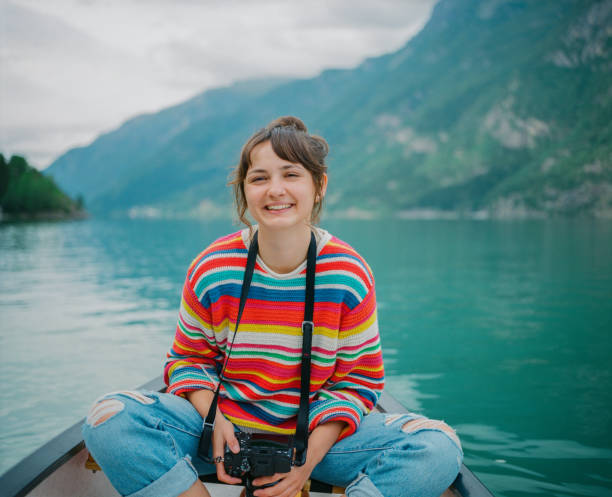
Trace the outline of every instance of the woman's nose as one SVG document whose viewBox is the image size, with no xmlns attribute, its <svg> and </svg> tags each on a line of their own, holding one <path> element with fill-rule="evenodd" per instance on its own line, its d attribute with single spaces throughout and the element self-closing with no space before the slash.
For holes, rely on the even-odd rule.
<svg viewBox="0 0 612 497">
<path fill-rule="evenodd" d="M 284 194 L 286 190 L 285 189 L 284 181 L 280 178 L 272 178 L 269 185 L 268 193 L 273 196 L 279 196 Z"/>
</svg>

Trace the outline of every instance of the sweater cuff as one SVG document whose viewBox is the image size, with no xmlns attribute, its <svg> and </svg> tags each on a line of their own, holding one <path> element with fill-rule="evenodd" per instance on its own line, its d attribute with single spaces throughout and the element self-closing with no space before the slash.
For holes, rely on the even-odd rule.
<svg viewBox="0 0 612 497">
<path fill-rule="evenodd" d="M 355 405 L 345 400 L 331 399 L 317 400 L 310 404 L 309 429 L 311 431 L 317 426 L 326 422 L 333 421 L 342 421 L 346 423 L 338 438 L 338 441 L 349 436 L 357 430 L 362 418 L 362 413 Z"/>
<path fill-rule="evenodd" d="M 174 371 L 170 378 L 167 390 L 167 393 L 182 396 L 187 392 L 203 389 L 211 390 L 215 390 L 218 382 L 218 378 L 212 378 L 209 373 L 199 368 L 181 368 L 181 369 Z"/>
</svg>

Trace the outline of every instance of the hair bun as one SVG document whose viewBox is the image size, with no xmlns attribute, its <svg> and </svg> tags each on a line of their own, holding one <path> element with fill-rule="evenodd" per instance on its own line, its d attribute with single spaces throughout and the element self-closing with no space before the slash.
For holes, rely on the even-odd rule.
<svg viewBox="0 0 612 497">
<path fill-rule="evenodd" d="M 283 116 L 276 119 L 269 123 L 266 127 L 268 129 L 272 129 L 278 127 L 292 127 L 300 131 L 307 133 L 308 131 L 306 125 L 299 118 L 292 116 Z"/>
</svg>

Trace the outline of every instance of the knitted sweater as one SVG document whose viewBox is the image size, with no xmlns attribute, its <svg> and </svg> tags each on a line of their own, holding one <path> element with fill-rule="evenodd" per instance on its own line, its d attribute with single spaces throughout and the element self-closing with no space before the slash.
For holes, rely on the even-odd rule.
<svg viewBox="0 0 612 497">
<path fill-rule="evenodd" d="M 321 229 L 316 229 L 317 253 L 310 395 L 309 430 L 329 420 L 345 421 L 347 425 L 339 438 L 344 438 L 356 430 L 363 416 L 374 407 L 383 389 L 384 375 L 377 320 L 374 280 L 369 265 L 352 247 Z M 283 434 L 294 434 L 300 397 L 302 328 L 304 310 L 306 261 L 289 274 L 274 274 L 258 256 L 248 297 L 226 369 L 220 392 L 219 408 L 233 424 L 247 428 Z M 221 368 L 233 336 L 249 244 L 249 230 L 245 230 L 218 239 L 202 252 L 190 265 L 183 290 L 175 338 L 167 357 L 165 379 L 169 393 L 182 395 L 191 390 L 216 388 Z"/>
</svg>

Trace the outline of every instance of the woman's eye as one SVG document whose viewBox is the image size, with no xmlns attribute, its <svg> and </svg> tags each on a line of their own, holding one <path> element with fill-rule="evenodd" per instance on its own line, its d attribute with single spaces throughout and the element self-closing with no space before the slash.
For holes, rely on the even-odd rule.
<svg viewBox="0 0 612 497">
<path fill-rule="evenodd" d="M 258 177 L 252 177 L 250 180 L 250 182 L 254 183 L 255 182 L 259 182 L 264 180 L 265 178 L 260 176 Z"/>
</svg>

